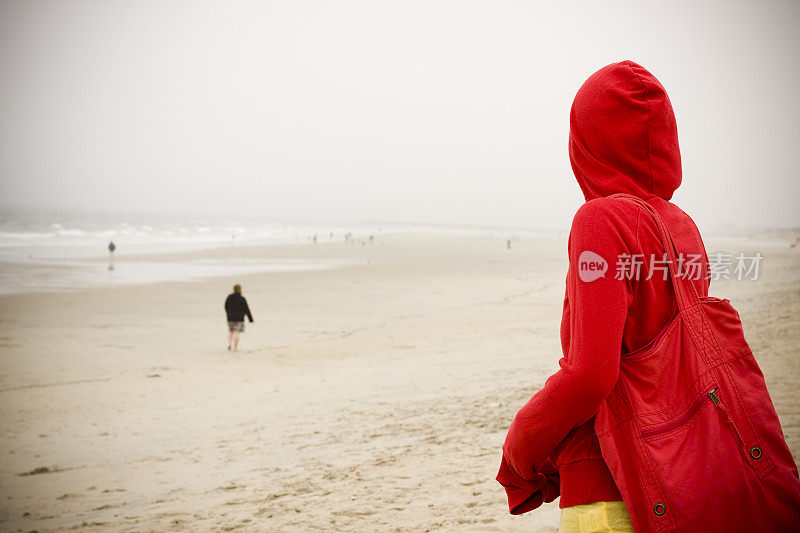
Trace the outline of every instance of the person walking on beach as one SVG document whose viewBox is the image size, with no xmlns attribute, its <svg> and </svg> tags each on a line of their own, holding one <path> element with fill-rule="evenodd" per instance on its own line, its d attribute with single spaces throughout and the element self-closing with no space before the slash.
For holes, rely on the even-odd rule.
<svg viewBox="0 0 800 533">
<path fill-rule="evenodd" d="M 228 344 L 228 350 L 237 351 L 240 336 L 244 331 L 244 317 L 247 316 L 249 322 L 253 323 L 253 319 L 246 299 L 242 295 L 242 289 L 241 285 L 237 284 L 233 288 L 233 292 L 227 298 L 225 302 L 225 309 L 227 317 L 229 331 Z"/>
<path fill-rule="evenodd" d="M 110 241 L 108 247 L 109 252 L 110 256 L 110 262 L 108 268 L 110 270 L 114 270 L 114 254 L 116 247 L 116 246 L 113 241 Z"/>
<path fill-rule="evenodd" d="M 709 297 L 708 259 L 700 233 L 691 218 L 670 200 L 682 180 L 677 128 L 670 100 L 660 82 L 643 67 L 629 60 L 606 66 L 588 78 L 576 94 L 570 113 L 569 155 L 572 168 L 586 201 L 574 216 L 568 242 L 569 266 L 560 332 L 563 355 L 558 370 L 516 414 L 504 442 L 497 480 L 505 489 L 511 514 L 525 513 L 560 496 L 561 533 L 619 532 L 660 533 L 800 531 L 800 480 L 758 365 L 745 341 L 739 317 L 728 301 Z"/>
</svg>

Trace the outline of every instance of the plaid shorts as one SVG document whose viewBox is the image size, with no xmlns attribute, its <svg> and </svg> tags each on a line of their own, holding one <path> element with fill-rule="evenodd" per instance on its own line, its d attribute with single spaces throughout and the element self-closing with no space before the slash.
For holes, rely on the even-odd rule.
<svg viewBox="0 0 800 533">
<path fill-rule="evenodd" d="M 244 332 L 245 328 L 245 326 L 244 321 L 228 321 L 228 323 L 229 331 L 234 332 Z"/>
</svg>

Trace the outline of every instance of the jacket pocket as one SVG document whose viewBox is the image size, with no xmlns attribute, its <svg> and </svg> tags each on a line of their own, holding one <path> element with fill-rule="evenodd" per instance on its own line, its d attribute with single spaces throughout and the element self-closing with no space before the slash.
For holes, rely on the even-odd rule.
<svg viewBox="0 0 800 533">
<path fill-rule="evenodd" d="M 714 384 L 707 392 L 698 395 L 688 410 L 680 416 L 669 422 L 641 429 L 640 436 L 645 440 L 651 439 L 666 435 L 674 431 L 679 431 L 695 417 L 702 408 L 712 404 L 721 420 L 728 429 L 729 433 L 733 438 L 744 461 L 752 467 L 761 478 L 765 477 L 770 472 L 763 472 L 755 463 L 761 459 L 764 452 L 756 443 L 748 443 L 743 436 L 726 405 L 722 400 L 720 388 Z M 724 438 L 724 432 L 720 436 Z"/>
<path fill-rule="evenodd" d="M 710 399 L 705 392 L 697 396 L 691 405 L 683 414 L 668 422 L 643 428 L 640 432 L 640 436 L 645 440 L 679 430 L 693 419 L 701 409 L 709 404 Z"/>
<path fill-rule="evenodd" d="M 639 434 L 645 459 L 651 466 L 659 498 L 648 503 L 653 518 L 657 523 L 670 514 L 677 522 L 678 526 L 697 520 L 702 521 L 707 512 L 704 507 L 709 502 L 691 497 L 698 487 L 708 486 L 737 487 L 748 486 L 747 468 L 741 468 L 743 449 L 742 436 L 721 401 L 718 386 L 710 385 L 704 391 L 698 393 L 683 413 L 668 421 L 639 428 Z"/>
</svg>

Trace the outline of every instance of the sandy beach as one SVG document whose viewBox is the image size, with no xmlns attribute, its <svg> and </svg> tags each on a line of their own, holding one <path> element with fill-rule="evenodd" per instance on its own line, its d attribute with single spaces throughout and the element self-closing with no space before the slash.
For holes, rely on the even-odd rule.
<svg viewBox="0 0 800 533">
<path fill-rule="evenodd" d="M 558 334 L 567 265 L 566 238 L 523 236 L 507 250 L 505 237 L 486 235 L 405 234 L 382 236 L 372 244 L 330 243 L 242 247 L 121 260 L 176 262 L 199 259 L 341 261 L 343 266 L 321 270 L 259 273 L 202 280 L 0 296 L 0 529 L 6 531 L 209 531 L 558 531 L 557 501 L 519 518 L 508 515 L 504 491 L 495 481 L 503 437 L 514 414 L 556 368 L 561 353 Z M 742 316 L 746 336 L 764 372 L 792 453 L 800 457 L 800 343 L 800 252 L 784 244 L 742 239 L 706 243 L 708 250 L 763 254 L 759 280 L 713 281 L 711 294 L 729 298 Z M 227 351 L 223 300 L 234 283 L 242 283 L 256 322 L 247 326 L 238 354 Z"/>
</svg>

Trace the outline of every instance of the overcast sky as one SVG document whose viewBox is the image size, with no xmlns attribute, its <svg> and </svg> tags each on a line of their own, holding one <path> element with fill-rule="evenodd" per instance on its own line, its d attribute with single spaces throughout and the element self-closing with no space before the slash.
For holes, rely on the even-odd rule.
<svg viewBox="0 0 800 533">
<path fill-rule="evenodd" d="M 576 91 L 591 73 L 612 62 L 630 58 L 651 70 L 665 86 L 676 109 L 685 180 L 673 199 L 707 231 L 723 225 L 800 226 L 800 1 L 705 2 L 600 2 L 278 1 L 272 2 L 0 1 L 0 204 L 8 206 L 122 209 L 129 211 L 223 214 L 241 212 L 274 220 L 419 222 L 569 229 L 570 219 L 583 200 L 570 168 L 567 150 L 569 107 Z"/>
</svg>

